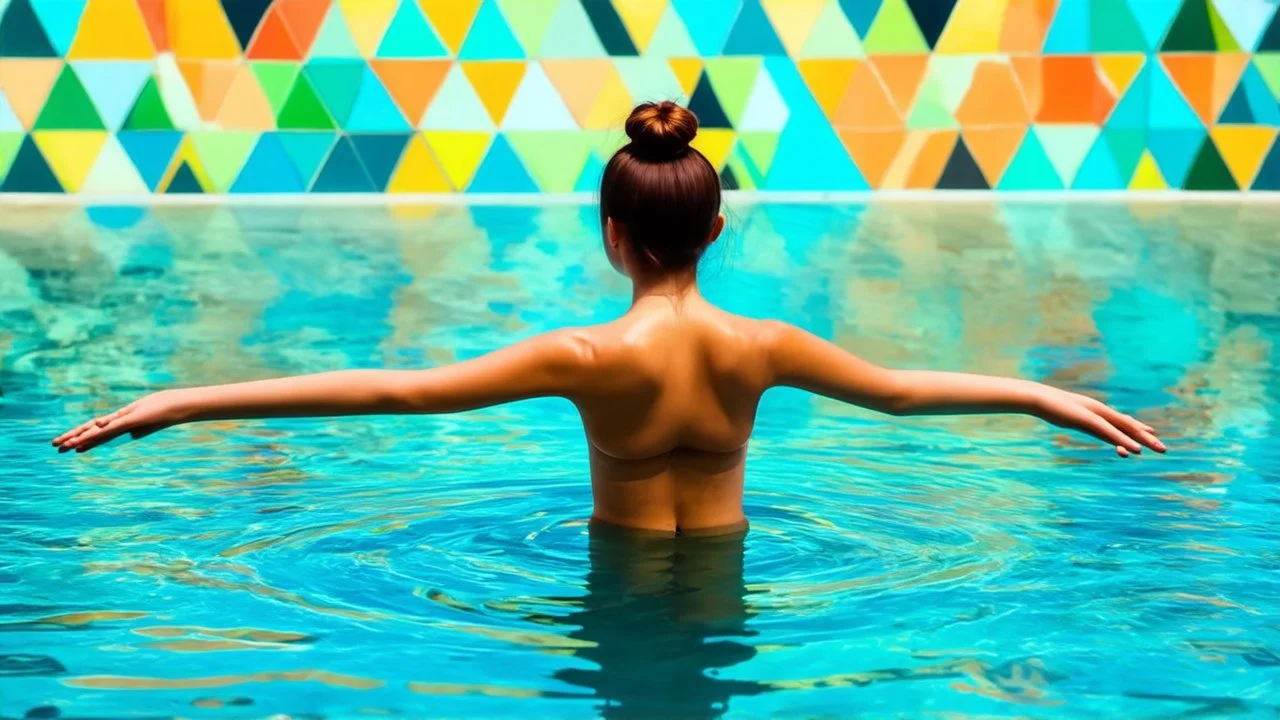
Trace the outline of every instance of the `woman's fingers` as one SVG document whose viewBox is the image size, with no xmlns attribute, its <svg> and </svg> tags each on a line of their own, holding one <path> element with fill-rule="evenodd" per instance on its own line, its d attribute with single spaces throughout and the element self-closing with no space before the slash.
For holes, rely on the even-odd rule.
<svg viewBox="0 0 1280 720">
<path fill-rule="evenodd" d="M 1102 403 L 1095 401 L 1096 406 L 1091 408 L 1111 424 L 1135 439 L 1147 447 L 1162 453 L 1166 451 L 1166 447 L 1155 434 L 1151 427 L 1130 416 Z"/>
<path fill-rule="evenodd" d="M 1142 446 L 1138 441 L 1123 432 L 1100 415 L 1086 410 L 1087 417 L 1083 418 L 1079 426 L 1084 431 L 1109 444 L 1116 446 L 1118 454 L 1122 457 L 1127 457 L 1128 453 L 1140 454 Z"/>
</svg>

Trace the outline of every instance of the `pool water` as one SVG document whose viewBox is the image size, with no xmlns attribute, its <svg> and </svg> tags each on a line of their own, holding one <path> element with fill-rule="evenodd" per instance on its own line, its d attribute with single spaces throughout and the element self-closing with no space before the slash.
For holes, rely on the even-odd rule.
<svg viewBox="0 0 1280 720">
<path fill-rule="evenodd" d="M 731 237 L 704 263 L 705 294 L 732 311 L 793 321 L 881 364 L 1025 375 L 1104 398 L 1160 429 L 1170 455 L 1119 460 L 1111 449 L 1019 417 L 893 420 L 788 390 L 765 396 L 748 462 L 746 539 L 634 541 L 586 533 L 590 499 L 584 438 L 571 405 L 549 399 L 455 416 L 208 424 L 181 428 L 79 457 L 55 455 L 47 441 L 62 428 L 156 388 L 352 367 L 423 367 L 469 357 L 542 330 L 606 320 L 626 310 L 627 284 L 607 267 L 591 207 L 191 208 L 5 208 L 0 231 L 0 717 L 349 717 L 367 715 L 478 717 L 1274 717 L 1280 713 L 1280 379 L 1280 208 L 1262 204 L 915 204 L 741 206 L 733 209 Z"/>
</svg>

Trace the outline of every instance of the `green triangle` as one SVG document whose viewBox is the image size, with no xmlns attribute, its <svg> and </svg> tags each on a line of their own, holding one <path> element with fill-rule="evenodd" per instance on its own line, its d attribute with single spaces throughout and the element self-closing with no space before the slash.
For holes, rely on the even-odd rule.
<svg viewBox="0 0 1280 720">
<path fill-rule="evenodd" d="M 863 42 L 866 52 L 875 54 L 910 53 L 918 53 L 929 52 L 929 48 L 922 35 L 912 13 L 905 0 L 884 0 L 884 1 Z"/>
<path fill-rule="evenodd" d="M 733 126 L 737 126 L 753 89 L 763 60 L 760 56 L 710 58 L 706 59 L 705 70 L 716 96 L 719 100 L 722 108 Z"/>
<path fill-rule="evenodd" d="M 65 65 L 54 85 L 33 127 L 34 130 L 77 129 L 105 130 L 105 127 L 82 83 L 70 65 Z"/>
<path fill-rule="evenodd" d="M 757 169 L 762 178 L 768 174 L 776 152 L 779 140 L 779 133 L 769 132 L 744 132 L 739 135 L 740 146 Z"/>
<path fill-rule="evenodd" d="M 931 74 L 926 77 L 919 90 L 906 123 L 908 129 L 946 129 L 957 128 L 958 124 L 952 114 L 947 110 L 943 95 L 936 76 Z"/>
<path fill-rule="evenodd" d="M 277 126 L 281 129 L 306 130 L 330 130 L 336 127 L 333 120 L 305 74 L 297 73 L 292 90 L 277 116 Z"/>
<path fill-rule="evenodd" d="M 558 4 L 560 0 L 498 0 L 498 4 L 510 27 L 527 54 L 535 52 L 545 36 Z"/>
<path fill-rule="evenodd" d="M 832 1 L 825 6 L 800 52 L 800 57 L 847 58 L 863 58 L 866 54 L 861 40 L 838 4 Z"/>
<path fill-rule="evenodd" d="M 539 57 L 548 58 L 603 57 L 606 53 L 590 20 L 578 0 L 561 0 L 550 20 L 536 51 Z"/>
<path fill-rule="evenodd" d="M 668 5 L 656 28 L 648 46 L 645 51 L 645 55 L 665 58 L 674 57 L 697 56 L 698 52 L 682 20 L 673 6 Z"/>
<path fill-rule="evenodd" d="M 1184 181 L 1183 188 L 1187 190 L 1226 191 L 1234 191 L 1239 189 L 1218 150 L 1210 137 L 1206 137 Z"/>
<path fill-rule="evenodd" d="M 591 151 L 591 141 L 581 131 L 513 131 L 506 133 L 508 140 L 542 192 L 569 192 L 573 191 L 579 171 Z"/>
<path fill-rule="evenodd" d="M 1212 19 L 1216 14 L 1211 8 L 1209 0 L 1184 0 L 1159 49 L 1163 52 L 1192 51 L 1210 52 L 1217 49 L 1217 41 Z"/>
<path fill-rule="evenodd" d="M 280 113 L 301 70 L 301 63 L 286 61 L 252 61 L 250 65 L 275 114 Z"/>
<path fill-rule="evenodd" d="M 23 141 L 24 133 L 18 132 L 0 132 L 0 180 L 2 182 L 19 149 Z"/>
<path fill-rule="evenodd" d="M 1213 4 L 1207 3 L 1210 24 L 1217 50 L 1223 52 L 1240 51 L 1240 47 Z"/>
<path fill-rule="evenodd" d="M 1122 0 L 1091 0 L 1089 9 L 1091 50 L 1102 52 L 1147 52 L 1143 33 L 1127 3 Z"/>
<path fill-rule="evenodd" d="M 1255 53 L 1252 61 L 1259 71 L 1274 97 L 1280 98 L 1280 52 Z"/>
<path fill-rule="evenodd" d="M 256 145 L 260 134 L 255 132 L 238 132 L 221 130 L 192 132 L 191 136 L 196 152 L 203 164 L 215 192 L 226 193 L 235 181 L 248 156 Z"/>
<path fill-rule="evenodd" d="M 122 126 L 122 130 L 174 130 L 175 127 L 166 108 L 155 77 L 151 76 L 147 81 Z"/>
<path fill-rule="evenodd" d="M 330 8 L 312 45 L 308 58 L 360 58 L 361 54 L 352 37 L 346 23 L 345 17 L 338 4 L 334 3 Z"/>
</svg>

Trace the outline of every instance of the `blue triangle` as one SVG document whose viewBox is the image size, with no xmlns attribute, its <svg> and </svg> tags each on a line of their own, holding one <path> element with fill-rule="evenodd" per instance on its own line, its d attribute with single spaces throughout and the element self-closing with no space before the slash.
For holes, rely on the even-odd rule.
<svg viewBox="0 0 1280 720">
<path fill-rule="evenodd" d="M 996 189 L 1002 191 L 1035 190 L 1063 190 L 1063 184 L 1054 167 L 1048 157 L 1036 132 L 1032 130 L 1027 132 L 1022 144 L 998 182 Z"/>
<path fill-rule="evenodd" d="M 154 63 L 147 61 L 73 61 L 72 65 L 98 112 L 107 130 L 115 131 L 120 129 L 136 101 L 143 86 L 152 75 Z"/>
<path fill-rule="evenodd" d="M 466 192 L 535 192 L 539 190 L 504 135 L 498 134 Z"/>
<path fill-rule="evenodd" d="M 786 51 L 776 33 L 759 0 L 745 0 L 723 50 L 723 55 L 786 55 Z"/>
<path fill-rule="evenodd" d="M 344 126 L 348 131 L 385 132 L 408 131 L 411 127 L 385 88 L 382 82 L 372 70 L 367 70 L 349 116 Z"/>
<path fill-rule="evenodd" d="M 448 57 L 449 53 L 422 13 L 416 0 L 402 0 L 377 50 L 376 58 L 429 58 Z"/>
<path fill-rule="evenodd" d="M 45 158 L 29 135 L 24 138 L 10 166 L 8 173 L 0 187 L 0 193 L 62 193 L 64 190 L 49 166 Z"/>
<path fill-rule="evenodd" d="M 344 136 L 340 138 L 329 155 L 328 159 L 312 187 L 311 192 L 376 192 L 375 188 L 348 137 Z"/>
<path fill-rule="evenodd" d="M 1144 64 L 1139 73 L 1130 84 L 1128 89 L 1112 111 L 1106 122 L 1106 127 L 1112 127 L 1132 129 L 1139 129 L 1147 127 L 1148 117 L 1150 86 L 1150 67 L 1152 60 Z"/>
<path fill-rule="evenodd" d="M 524 51 L 508 24 L 495 0 L 484 0 L 473 21 L 457 58 L 463 60 L 520 59 L 525 57 Z"/>
<path fill-rule="evenodd" d="M 140 177 L 149 188 L 154 192 L 168 169 L 172 158 L 184 134 L 178 131 L 121 131 L 116 134 L 121 145 L 139 172 Z"/>
<path fill-rule="evenodd" d="M 363 78 L 369 67 L 363 59 L 323 59 L 309 61 L 304 70 L 321 100 L 332 116 L 341 126 L 345 126 L 363 84 Z"/>
<path fill-rule="evenodd" d="M 231 193 L 289 193 L 306 192 L 306 187 L 295 168 L 284 146 L 281 142 L 279 133 L 268 132 L 262 134 L 253 150 L 230 189 Z"/>
<path fill-rule="evenodd" d="M 65 57 L 76 35 L 87 0 L 31 0 L 31 6 L 42 25 L 51 43 L 59 55 Z"/>
<path fill-rule="evenodd" d="M 1197 129 L 1152 129 L 1148 134 L 1148 147 L 1169 188 L 1178 188 L 1183 186 L 1187 174 L 1199 151 L 1205 135 L 1204 128 Z"/>
<path fill-rule="evenodd" d="M 4 94 L 0 91 L 0 132 L 7 131 L 16 131 L 21 132 L 25 130 L 20 120 L 13 111 L 11 106 Z"/>
<path fill-rule="evenodd" d="M 790 111 L 789 121 L 780 135 L 778 149 L 762 190 L 867 190 L 869 186 L 849 155 L 791 60 L 785 57 L 770 56 L 765 59 L 765 65 Z"/>
<path fill-rule="evenodd" d="M 1175 16 L 1183 4 L 1178 0 L 1126 0 L 1143 34 L 1148 50 L 1154 50 L 1158 49 Z"/>
<path fill-rule="evenodd" d="M 705 56 L 713 56 L 720 55 L 738 14 L 742 0 L 672 0 L 672 4 L 683 19 L 687 30 L 700 55 Z"/>
<path fill-rule="evenodd" d="M 865 38 L 880 8 L 882 0 L 839 0 L 839 4 L 859 37 Z"/>
<path fill-rule="evenodd" d="M 604 162 L 592 152 L 587 158 L 574 187 L 574 192 L 598 192 L 605 167 Z"/>
<path fill-rule="evenodd" d="M 1089 190 L 1110 190 L 1125 189 L 1126 179 L 1122 179 L 1115 159 L 1106 139 L 1100 134 L 1079 167 L 1072 185 L 1072 189 Z"/>
<path fill-rule="evenodd" d="M 1218 124 L 1253 124 L 1255 120 L 1247 95 L 1243 80 L 1236 88 L 1219 117 Z"/>
<path fill-rule="evenodd" d="M 1254 179 L 1251 189 L 1256 190 L 1280 190 L 1280 142 L 1276 142 L 1273 146 Z"/>
<path fill-rule="evenodd" d="M 178 168 L 165 191 L 166 194 L 202 194 L 205 192 L 188 163 L 182 162 Z"/>
<path fill-rule="evenodd" d="M 294 131 L 281 131 L 276 134 L 284 150 L 290 159 L 305 187 L 309 187 L 321 164 L 327 156 L 337 136 L 334 132 Z"/>
<path fill-rule="evenodd" d="M 384 192 L 391 175 L 395 169 L 405 148 L 412 137 L 412 133 L 395 134 L 380 133 L 376 134 L 351 134 L 350 139 L 377 192 Z"/>
<path fill-rule="evenodd" d="M 1255 123 L 1273 126 L 1280 126 L 1280 105 L 1272 94 L 1264 79 L 1254 63 L 1250 62 L 1243 75 L 1236 95 L 1242 87 Z"/>
<path fill-rule="evenodd" d="M 1146 66 L 1152 69 L 1147 74 L 1149 81 L 1149 100 L 1147 126 L 1154 129 L 1180 130 L 1203 129 L 1203 124 L 1159 63 L 1149 62 Z"/>
<path fill-rule="evenodd" d="M 1043 53 L 1048 54 L 1066 54 L 1085 53 L 1090 51 L 1089 30 L 1090 21 L 1087 0 L 1067 0 L 1060 4 L 1051 24 L 1043 45 Z"/>
</svg>

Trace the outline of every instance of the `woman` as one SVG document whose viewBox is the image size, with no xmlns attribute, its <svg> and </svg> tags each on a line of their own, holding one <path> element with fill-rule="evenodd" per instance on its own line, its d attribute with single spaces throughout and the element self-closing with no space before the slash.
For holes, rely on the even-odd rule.
<svg viewBox="0 0 1280 720">
<path fill-rule="evenodd" d="M 746 448 L 760 395 L 771 386 L 792 386 L 889 414 L 1024 413 L 1092 435 L 1114 446 L 1122 458 L 1147 448 L 1164 451 L 1152 428 L 1095 400 L 1029 381 L 954 373 L 890 370 L 874 366 L 807 332 L 780 322 L 738 317 L 711 306 L 698 292 L 696 264 L 724 228 L 718 173 L 690 143 L 698 130 L 695 115 L 671 102 L 638 105 L 625 123 L 630 142 L 615 153 L 604 172 L 600 193 L 600 212 L 606 253 L 614 267 L 634 283 L 631 310 L 612 323 L 547 333 L 470 361 L 422 371 L 354 370 L 156 393 L 59 436 L 52 442 L 61 451 L 85 452 L 125 433 L 137 438 L 176 424 L 221 419 L 408 413 L 452 413 L 542 396 L 566 397 L 579 409 L 589 441 L 595 522 L 666 533 L 699 534 L 737 533 L 746 527 L 742 501 Z"/>
</svg>

